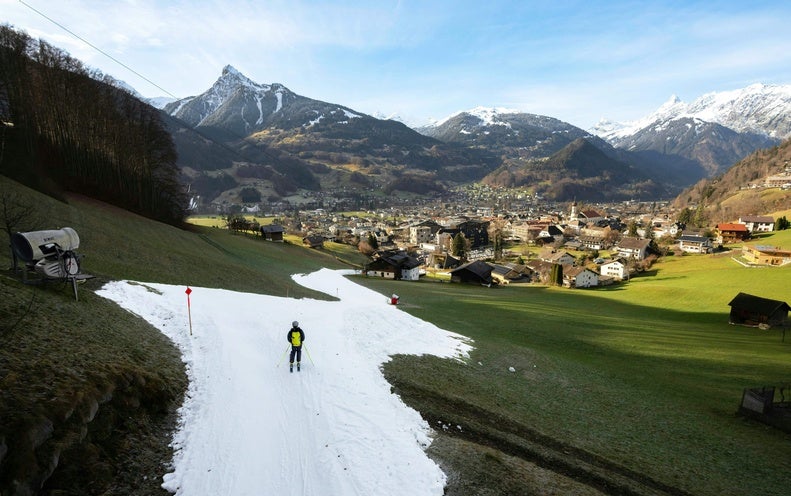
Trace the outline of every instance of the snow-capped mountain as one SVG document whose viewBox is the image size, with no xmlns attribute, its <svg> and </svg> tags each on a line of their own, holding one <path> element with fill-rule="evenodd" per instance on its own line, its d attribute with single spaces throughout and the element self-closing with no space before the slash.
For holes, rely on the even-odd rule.
<svg viewBox="0 0 791 496">
<path fill-rule="evenodd" d="M 486 147 L 499 154 L 526 157 L 547 157 L 579 138 L 586 138 L 598 146 L 610 148 L 604 141 L 588 132 L 565 122 L 551 117 L 523 112 L 518 110 L 499 107 L 479 107 L 456 113 L 432 125 L 417 128 L 420 133 L 448 142 L 479 147 Z"/>
<path fill-rule="evenodd" d="M 675 94 L 654 113 L 632 122 L 618 123 L 603 119 L 590 131 L 618 146 L 620 142 L 650 126 L 663 125 L 669 121 L 686 118 L 719 124 L 740 133 L 762 134 L 772 138 L 783 139 L 791 137 L 791 85 L 776 85 L 754 84 L 745 88 L 729 91 L 707 93 L 690 103 L 684 103 Z"/>
<path fill-rule="evenodd" d="M 280 84 L 260 84 L 253 81 L 228 64 L 222 71 L 220 78 L 204 93 L 172 102 L 164 107 L 164 111 L 194 127 L 219 127 L 244 136 L 264 127 L 268 120 L 287 104 L 301 98 Z"/>
<path fill-rule="evenodd" d="M 381 187 L 416 192 L 441 190 L 438 177 L 449 181 L 471 181 L 479 179 L 499 165 L 499 158 L 487 152 L 449 145 L 421 134 L 397 120 L 376 118 L 350 108 L 297 95 L 281 84 L 261 84 L 253 81 L 231 66 L 226 66 L 217 81 L 204 93 L 167 104 L 163 111 L 173 122 L 174 129 L 179 123 L 192 128 L 192 134 L 175 130 L 173 135 L 179 154 L 180 165 L 190 171 L 193 185 L 206 183 L 215 186 L 216 178 L 203 178 L 203 171 L 225 170 L 227 184 L 218 184 L 216 189 L 231 190 L 244 183 L 270 180 L 277 195 L 288 194 L 298 189 L 321 189 L 324 181 L 330 188 L 344 183 L 356 188 Z M 236 156 L 229 161 L 226 152 L 220 156 L 206 149 L 207 143 L 222 144 L 217 149 L 234 152 Z M 234 177 L 233 164 L 245 163 L 244 177 Z M 205 197 L 217 194 L 207 187 L 200 193 Z"/>
<path fill-rule="evenodd" d="M 698 168 L 707 176 L 713 176 L 721 173 L 746 156 L 759 149 L 774 146 L 782 139 L 791 136 L 791 85 L 784 86 L 757 84 L 738 90 L 708 93 L 687 104 L 674 95 L 654 112 L 633 122 L 619 123 L 603 119 L 590 131 L 606 140 L 615 147 L 649 157 L 658 164 L 677 167 L 687 161 L 686 168 Z"/>
</svg>

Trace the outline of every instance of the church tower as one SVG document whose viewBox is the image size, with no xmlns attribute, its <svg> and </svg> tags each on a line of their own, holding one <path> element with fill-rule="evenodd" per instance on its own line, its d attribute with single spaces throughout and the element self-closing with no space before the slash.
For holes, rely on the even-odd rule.
<svg viewBox="0 0 791 496">
<path fill-rule="evenodd" d="M 574 200 L 571 206 L 571 209 L 569 219 L 571 221 L 577 221 L 578 219 L 577 204 L 576 200 Z"/>
</svg>

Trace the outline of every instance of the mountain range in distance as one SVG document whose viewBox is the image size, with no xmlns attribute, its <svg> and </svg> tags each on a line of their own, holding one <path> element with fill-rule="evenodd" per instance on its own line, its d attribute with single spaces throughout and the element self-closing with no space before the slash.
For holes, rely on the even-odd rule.
<svg viewBox="0 0 791 496">
<path fill-rule="evenodd" d="M 149 101 L 165 114 L 179 153 L 179 164 L 192 191 L 206 202 L 246 203 L 286 198 L 302 189 L 316 191 L 355 191 L 367 194 L 395 194 L 437 195 L 456 185 L 474 183 L 523 188 L 552 200 L 613 201 L 628 199 L 669 199 L 701 179 L 716 176 L 756 150 L 771 147 L 791 136 L 791 85 L 752 85 L 739 90 L 706 94 L 688 104 L 674 97 L 650 115 L 631 123 L 601 122 L 587 131 L 555 118 L 506 109 L 480 107 L 453 115 L 432 125 L 412 129 L 398 120 L 377 118 L 338 104 L 328 103 L 295 94 L 282 84 L 262 84 L 252 81 L 230 65 L 225 67 L 217 81 L 201 95 L 173 101 Z"/>
</svg>

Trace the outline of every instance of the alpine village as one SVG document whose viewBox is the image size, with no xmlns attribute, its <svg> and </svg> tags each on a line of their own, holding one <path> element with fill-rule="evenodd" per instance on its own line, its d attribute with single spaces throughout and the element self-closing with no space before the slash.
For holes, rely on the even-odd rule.
<svg viewBox="0 0 791 496">
<path fill-rule="evenodd" d="M 255 82 L 229 64 L 205 93 L 181 99 L 149 102 L 119 80 L 88 67 L 60 49 L 5 24 L 0 27 L 0 222 L 6 241 L 0 291 L 0 495 L 168 494 L 159 484 L 174 451 L 170 443 L 188 387 L 182 362 L 169 343 L 126 344 L 125 331 L 145 325 L 131 313 L 114 311 L 96 292 L 113 279 L 224 288 L 299 298 L 314 297 L 287 276 L 322 266 L 349 270 L 352 281 L 380 292 L 384 304 L 474 338 L 481 355 L 467 363 L 401 355 L 380 366 L 393 391 L 430 423 L 465 426 L 440 429 L 428 453 L 449 475 L 444 494 L 587 494 L 654 495 L 787 494 L 791 486 L 791 335 L 787 337 L 791 254 L 791 86 L 757 84 L 690 104 L 674 99 L 630 129 L 605 123 L 587 131 L 552 117 L 480 106 L 420 129 L 291 92 L 284 84 Z M 525 361 L 558 369 L 530 386 L 507 386 Z M 566 365 L 581 377 L 608 377 L 571 390 L 559 371 Z M 615 427 L 585 443 L 576 420 Z M 588 330 L 619 349 L 631 358 L 620 360 L 593 346 Z M 507 356 L 496 378 L 476 369 Z M 94 329 L 106 338 L 68 338 L 76 329 Z M 685 330 L 641 331 L 642 325 L 667 328 L 672 322 Z M 560 401 L 564 414 L 540 413 Z"/>
</svg>

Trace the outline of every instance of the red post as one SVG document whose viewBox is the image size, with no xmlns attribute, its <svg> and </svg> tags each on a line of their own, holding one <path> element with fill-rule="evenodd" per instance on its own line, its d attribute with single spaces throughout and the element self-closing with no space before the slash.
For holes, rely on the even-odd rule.
<svg viewBox="0 0 791 496">
<path fill-rule="evenodd" d="M 191 313 L 190 296 L 191 292 L 193 291 L 188 286 L 185 292 L 187 296 L 188 313 L 189 323 L 190 335 L 192 335 Z"/>
</svg>

